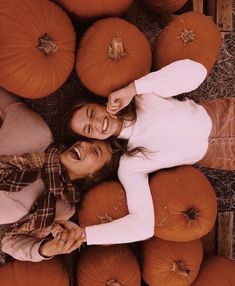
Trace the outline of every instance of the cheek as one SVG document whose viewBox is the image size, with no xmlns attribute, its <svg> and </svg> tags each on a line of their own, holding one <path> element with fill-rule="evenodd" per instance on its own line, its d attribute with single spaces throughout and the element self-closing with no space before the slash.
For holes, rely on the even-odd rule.
<svg viewBox="0 0 235 286">
<path fill-rule="evenodd" d="M 104 134 L 103 134 L 97 130 L 93 133 L 93 136 L 91 137 L 90 138 L 102 140 L 107 139 L 108 136 Z"/>
</svg>

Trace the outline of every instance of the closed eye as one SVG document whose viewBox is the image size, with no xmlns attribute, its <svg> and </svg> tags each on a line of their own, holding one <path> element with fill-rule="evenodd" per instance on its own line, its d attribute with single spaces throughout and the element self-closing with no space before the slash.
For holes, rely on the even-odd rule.
<svg viewBox="0 0 235 286">
<path fill-rule="evenodd" d="M 93 117 L 94 113 L 94 108 L 90 107 L 87 109 L 87 115 L 89 118 Z"/>
<path fill-rule="evenodd" d="M 97 158 L 99 158 L 99 153 L 97 148 L 94 148 L 95 153 Z"/>
<path fill-rule="evenodd" d="M 91 125 L 89 124 L 88 123 L 85 127 L 83 132 L 85 133 L 83 134 L 90 134 L 91 132 Z"/>
<path fill-rule="evenodd" d="M 102 150 L 100 146 L 98 144 L 97 146 L 97 152 L 99 157 L 103 156 L 102 155 Z"/>
</svg>

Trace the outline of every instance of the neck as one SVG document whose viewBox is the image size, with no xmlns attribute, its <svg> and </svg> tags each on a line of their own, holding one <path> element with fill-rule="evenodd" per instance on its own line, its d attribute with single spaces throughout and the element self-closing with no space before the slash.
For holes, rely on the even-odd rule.
<svg viewBox="0 0 235 286">
<path fill-rule="evenodd" d="M 115 137 L 118 137 L 120 134 L 123 127 L 123 120 L 119 118 L 117 120 L 118 124 L 117 128 L 114 134 Z"/>
</svg>

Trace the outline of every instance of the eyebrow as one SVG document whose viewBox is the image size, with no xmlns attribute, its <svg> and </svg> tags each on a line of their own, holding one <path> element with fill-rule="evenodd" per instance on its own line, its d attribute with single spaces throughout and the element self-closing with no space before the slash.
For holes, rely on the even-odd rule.
<svg viewBox="0 0 235 286">
<path fill-rule="evenodd" d="M 88 105 L 85 112 L 87 116 L 88 118 L 89 116 L 88 115 L 89 111 L 89 107 Z M 86 134 L 86 123 L 83 128 L 83 133 Z"/>
</svg>

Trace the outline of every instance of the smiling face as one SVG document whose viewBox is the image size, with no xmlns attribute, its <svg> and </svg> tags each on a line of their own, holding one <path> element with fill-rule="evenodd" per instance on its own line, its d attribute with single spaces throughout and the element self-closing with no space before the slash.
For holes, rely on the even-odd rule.
<svg viewBox="0 0 235 286">
<path fill-rule="evenodd" d="M 106 139 L 111 136 L 119 136 L 122 126 L 122 121 L 119 119 L 115 119 L 110 116 L 105 107 L 99 104 L 86 104 L 76 111 L 73 115 L 70 124 L 71 129 L 76 133 L 85 137 L 91 138 L 102 139 Z"/>
<path fill-rule="evenodd" d="M 107 142 L 98 140 L 93 140 L 93 142 L 87 142 L 83 141 L 75 143 L 72 147 L 68 149 L 60 155 L 61 162 L 67 171 L 69 176 L 72 181 L 80 178 L 84 178 L 90 175 L 90 177 L 94 173 L 102 168 L 106 163 L 110 162 L 112 155 L 112 151 L 110 146 Z"/>
</svg>

